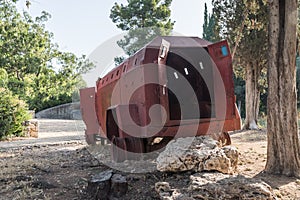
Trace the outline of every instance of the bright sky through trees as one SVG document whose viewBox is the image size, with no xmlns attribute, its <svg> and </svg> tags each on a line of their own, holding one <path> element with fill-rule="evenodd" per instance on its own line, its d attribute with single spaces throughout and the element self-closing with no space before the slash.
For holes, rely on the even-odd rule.
<svg viewBox="0 0 300 200">
<path fill-rule="evenodd" d="M 111 21 L 109 17 L 111 7 L 113 6 L 114 2 L 126 3 L 126 0 L 90 0 L 86 1 L 58 0 L 32 0 L 29 9 L 25 6 L 25 0 L 19 0 L 18 5 L 19 11 L 26 10 L 33 16 L 38 16 L 44 10 L 50 13 L 52 17 L 47 24 L 47 29 L 54 33 L 55 40 L 60 46 L 61 50 L 73 52 L 79 56 L 82 54 L 88 55 L 99 45 L 105 41 L 121 32 Z M 209 0 L 173 0 L 171 8 L 172 12 L 171 19 L 176 21 L 174 28 L 175 32 L 188 36 L 202 36 L 202 29 L 204 14 L 204 3 L 208 1 L 208 10 L 211 11 L 211 5 Z"/>
</svg>

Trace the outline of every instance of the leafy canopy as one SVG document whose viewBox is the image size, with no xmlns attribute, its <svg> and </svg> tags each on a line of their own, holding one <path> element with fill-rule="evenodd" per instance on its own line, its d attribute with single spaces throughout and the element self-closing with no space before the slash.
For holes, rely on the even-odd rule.
<svg viewBox="0 0 300 200">
<path fill-rule="evenodd" d="M 174 22 L 171 22 L 170 16 L 171 14 L 170 8 L 172 0 L 127 0 L 128 4 L 126 5 L 115 3 L 116 4 L 112 7 L 110 17 L 117 27 L 123 30 L 127 31 L 133 29 L 149 27 L 160 27 L 166 30 L 170 30 L 173 28 Z"/>
<path fill-rule="evenodd" d="M 234 70 L 237 78 L 242 78 L 245 80 L 253 80 L 257 86 L 261 95 L 261 111 L 266 112 L 265 102 L 266 100 L 266 90 L 267 86 L 266 73 L 266 69 L 268 42 L 268 19 L 267 21 L 268 6 L 266 0 L 212 0 L 213 8 L 213 13 L 215 17 L 218 32 L 221 38 L 227 39 L 230 45 L 232 54 L 234 58 Z M 255 71 L 259 72 L 252 78 L 246 77 L 246 68 L 251 70 L 253 75 Z M 242 92 L 237 95 L 238 99 L 244 104 L 245 99 Z M 241 82 L 236 79 L 235 82 L 240 84 Z"/>
<path fill-rule="evenodd" d="M 127 56 L 129 56 L 133 54 L 157 36 L 162 35 L 169 35 L 173 28 L 175 22 L 170 19 L 171 12 L 170 8 L 172 0 L 127 0 L 127 5 L 115 3 L 111 10 L 110 19 L 115 23 L 117 27 L 124 31 L 128 31 L 128 34 L 122 40 L 118 41 L 118 45 L 124 50 Z M 124 59 L 124 57 L 118 57 L 114 59 L 117 64 L 121 63 Z"/>
<path fill-rule="evenodd" d="M 249 61 L 256 62 L 264 66 L 266 62 L 267 42 L 267 29 L 268 25 L 267 18 L 267 4 L 266 0 L 213 0 L 213 11 L 215 15 L 216 23 L 218 24 L 220 36 L 223 38 L 228 40 L 232 49 L 233 55 L 238 57 L 235 60 L 237 65 L 242 65 L 249 64 Z"/>
<path fill-rule="evenodd" d="M 82 80 L 80 74 L 85 72 L 92 67 L 91 63 L 85 60 L 85 56 L 79 57 L 72 53 L 60 51 L 58 45 L 53 42 L 53 34 L 45 29 L 45 24 L 51 15 L 43 11 L 40 17 L 33 19 L 27 12 L 19 13 L 13 3 L 6 1 L 1 1 L 0 8 L 0 69 L 4 69 L 8 75 L 7 87 L 15 95 L 29 104 L 29 108 L 38 111 L 50 107 L 64 103 L 71 102 L 73 93 L 76 92 L 77 85 L 82 84 Z"/>
<path fill-rule="evenodd" d="M 22 136 L 23 132 L 23 128 L 22 124 L 24 121 L 29 119 L 29 115 L 27 111 L 27 107 L 26 103 L 20 100 L 15 96 L 8 90 L 2 87 L 0 87 L 0 139 L 11 135 Z"/>
</svg>

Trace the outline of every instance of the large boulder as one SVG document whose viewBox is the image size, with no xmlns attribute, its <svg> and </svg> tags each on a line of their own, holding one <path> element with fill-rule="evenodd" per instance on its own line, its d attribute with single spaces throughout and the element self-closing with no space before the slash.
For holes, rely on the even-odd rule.
<svg viewBox="0 0 300 200">
<path fill-rule="evenodd" d="M 238 175 L 230 175 L 219 173 L 197 173 L 190 176 L 190 185 L 186 188 L 172 188 L 168 183 L 162 182 L 156 183 L 155 187 L 156 191 L 159 195 L 161 200 L 192 200 L 201 199 L 205 200 L 216 199 L 229 199 L 252 200 L 271 200 L 276 199 L 271 187 L 267 184 L 259 179 L 252 178 L 248 178 L 244 176 Z"/>
<path fill-rule="evenodd" d="M 239 154 L 236 148 L 231 146 L 226 146 L 224 147 L 220 146 L 219 142 L 207 136 L 201 136 L 199 137 L 195 137 L 179 138 L 170 142 L 166 147 L 166 149 L 162 152 L 160 154 L 157 159 L 157 170 L 165 172 L 169 171 L 172 172 L 187 171 L 189 170 L 197 172 L 204 171 L 217 171 L 228 174 L 232 173 L 236 170 L 238 161 L 238 156 Z"/>
</svg>

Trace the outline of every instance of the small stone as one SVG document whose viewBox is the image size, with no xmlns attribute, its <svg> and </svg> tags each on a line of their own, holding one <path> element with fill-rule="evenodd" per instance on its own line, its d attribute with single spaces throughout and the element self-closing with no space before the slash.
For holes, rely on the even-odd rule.
<svg viewBox="0 0 300 200">
<path fill-rule="evenodd" d="M 56 188 L 58 187 L 44 180 L 38 180 L 33 182 L 29 185 L 33 188 L 44 189 L 51 189 Z"/>
<path fill-rule="evenodd" d="M 156 191 L 159 195 L 161 200 L 194 200 L 194 198 L 190 197 L 189 194 L 181 194 L 183 193 L 179 190 L 175 189 L 171 189 L 169 183 L 167 182 L 157 182 L 155 185 L 155 189 Z"/>
<path fill-rule="evenodd" d="M 155 183 L 155 191 L 160 194 L 161 193 L 168 192 L 172 191 L 171 190 L 170 186 L 168 182 L 159 182 Z"/>
<path fill-rule="evenodd" d="M 62 168 L 69 168 L 71 166 L 67 163 L 61 163 L 60 166 Z"/>
<path fill-rule="evenodd" d="M 98 160 L 93 160 L 91 166 L 95 166 L 93 167 L 98 166 L 99 166 L 99 164 Z"/>
<path fill-rule="evenodd" d="M 171 193 L 166 192 L 162 192 L 160 193 L 159 194 L 160 198 L 163 200 L 172 200 L 172 198 L 170 194 Z"/>
<path fill-rule="evenodd" d="M 18 176 L 14 179 L 19 182 L 22 181 L 31 181 L 32 179 L 32 177 L 30 176 L 25 176 L 22 175 Z"/>
</svg>

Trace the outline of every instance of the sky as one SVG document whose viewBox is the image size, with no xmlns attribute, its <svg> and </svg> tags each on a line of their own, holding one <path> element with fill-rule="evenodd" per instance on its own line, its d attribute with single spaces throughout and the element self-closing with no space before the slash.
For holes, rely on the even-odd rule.
<svg viewBox="0 0 300 200">
<path fill-rule="evenodd" d="M 51 19 L 46 24 L 46 28 L 54 34 L 54 41 L 60 46 L 60 50 L 72 52 L 78 56 L 91 54 L 97 47 L 114 36 L 115 36 L 123 32 L 118 29 L 109 17 L 111 7 L 113 6 L 115 2 L 126 4 L 127 0 L 89 0 L 85 1 L 73 0 L 30 0 L 31 4 L 29 10 L 25 5 L 25 0 L 19 0 L 17 6 L 20 11 L 24 10 L 28 12 L 33 16 L 39 16 L 43 10 L 51 14 Z M 171 7 L 171 19 L 176 22 L 174 28 L 175 32 L 188 36 L 202 36 L 202 28 L 204 16 L 204 3 L 207 2 L 209 12 L 211 8 L 210 0 L 173 0 Z"/>
</svg>

